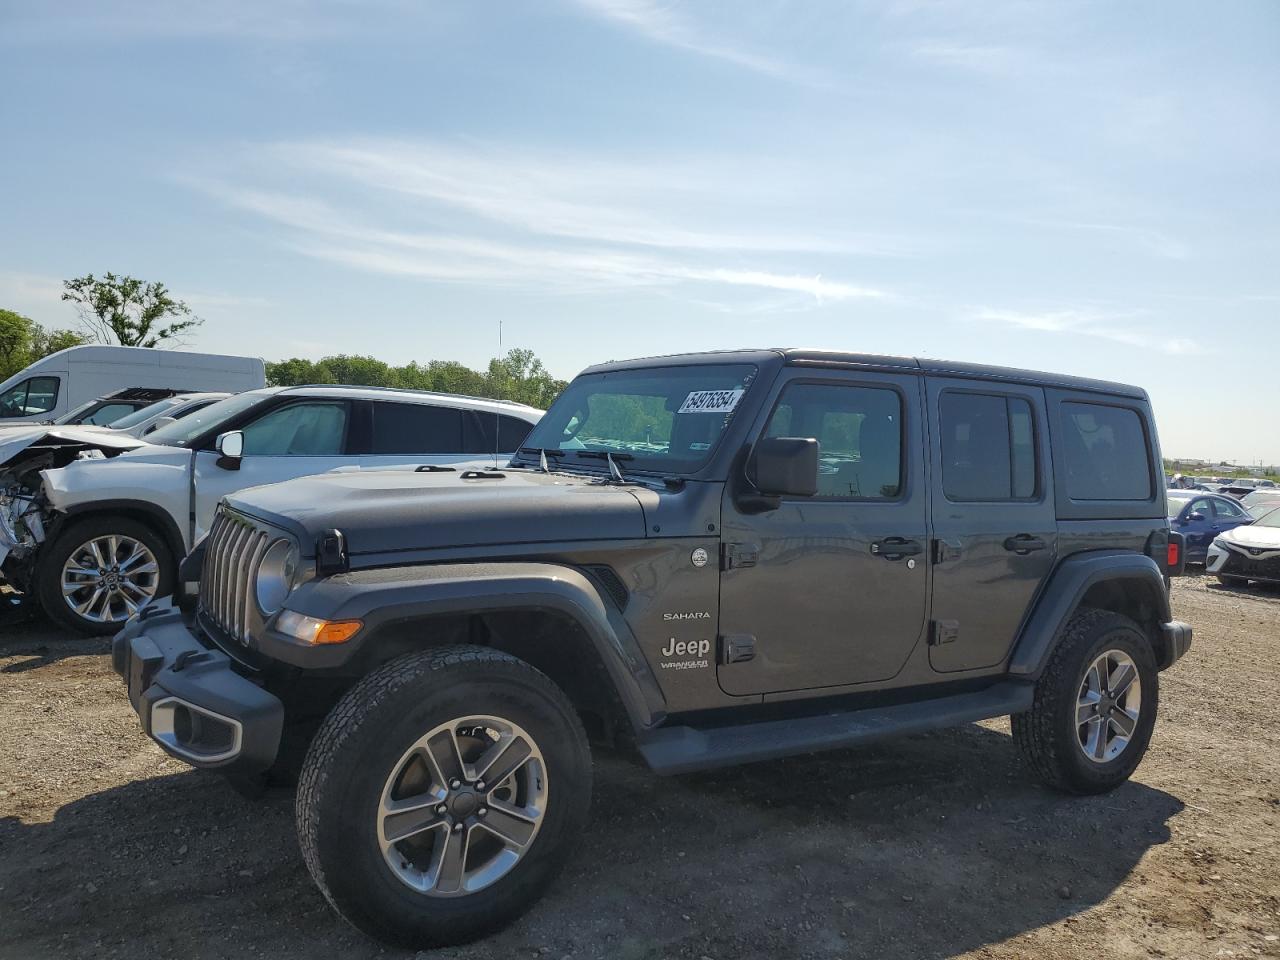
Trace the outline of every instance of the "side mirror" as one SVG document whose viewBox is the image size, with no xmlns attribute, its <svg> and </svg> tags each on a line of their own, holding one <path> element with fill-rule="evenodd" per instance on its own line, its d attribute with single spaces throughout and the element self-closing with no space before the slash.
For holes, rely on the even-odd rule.
<svg viewBox="0 0 1280 960">
<path fill-rule="evenodd" d="M 218 436 L 216 440 L 216 448 L 219 454 L 217 465 L 223 469 L 232 470 L 239 470 L 243 449 L 243 435 L 241 431 L 231 431 Z"/>
<path fill-rule="evenodd" d="M 758 441 L 748 463 L 748 474 L 761 494 L 777 497 L 806 497 L 816 495 L 818 487 L 819 443 L 815 438 L 797 438 L 769 437 Z"/>
<path fill-rule="evenodd" d="M 1190 522 L 1201 522 L 1206 520 L 1206 515 L 1202 512 L 1197 511 L 1189 514 L 1186 519 Z"/>
</svg>

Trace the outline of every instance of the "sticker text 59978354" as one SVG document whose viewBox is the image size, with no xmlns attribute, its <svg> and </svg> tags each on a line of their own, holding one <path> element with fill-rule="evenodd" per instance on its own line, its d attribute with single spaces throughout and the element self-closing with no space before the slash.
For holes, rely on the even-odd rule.
<svg viewBox="0 0 1280 960">
<path fill-rule="evenodd" d="M 679 409 L 677 414 L 700 413 L 729 413 L 735 408 L 745 391 L 741 389 L 730 389 L 728 390 L 713 390 L 693 391 L 689 393 Z"/>
</svg>

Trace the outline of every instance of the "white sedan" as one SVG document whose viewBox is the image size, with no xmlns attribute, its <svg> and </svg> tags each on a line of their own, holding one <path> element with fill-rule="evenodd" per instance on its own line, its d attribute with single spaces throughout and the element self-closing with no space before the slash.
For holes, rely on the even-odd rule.
<svg viewBox="0 0 1280 960">
<path fill-rule="evenodd" d="M 1252 580 L 1280 583 L 1280 506 L 1260 515 L 1252 524 L 1237 527 L 1223 533 L 1214 539 L 1208 549 L 1206 565 L 1207 572 L 1215 574 L 1221 583 L 1242 585 Z"/>
</svg>

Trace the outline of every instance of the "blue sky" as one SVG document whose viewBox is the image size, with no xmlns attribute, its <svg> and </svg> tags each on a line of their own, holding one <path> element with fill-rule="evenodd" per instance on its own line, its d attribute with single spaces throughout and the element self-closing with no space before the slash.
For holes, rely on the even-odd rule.
<svg viewBox="0 0 1280 960">
<path fill-rule="evenodd" d="M 530 346 L 562 377 L 600 360 L 706 348 L 789 344 L 1011 364 L 1135 382 L 1152 392 L 1166 454 L 1280 462 L 1280 249 L 1280 4 L 1259 2 L 927 2 L 544 0 L 538 3 L 410 2 L 0 2 L 0 304 L 56 326 L 75 319 L 57 297 L 61 278 L 110 270 L 166 282 L 208 321 L 191 346 L 269 358 L 365 352 L 395 363 L 442 358 L 480 365 L 497 352 L 500 320 L 506 346 Z"/>
</svg>

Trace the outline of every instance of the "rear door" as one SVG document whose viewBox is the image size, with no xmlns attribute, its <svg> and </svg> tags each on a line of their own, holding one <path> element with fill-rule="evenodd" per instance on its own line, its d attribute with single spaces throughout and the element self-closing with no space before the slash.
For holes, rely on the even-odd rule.
<svg viewBox="0 0 1280 960">
<path fill-rule="evenodd" d="M 927 380 L 928 411 L 931 425 L 933 573 L 930 660 L 933 669 L 946 673 L 991 667 L 1001 662 L 1006 656 L 1040 586 L 1052 570 L 1056 554 L 1057 530 L 1043 389 L 1033 387 L 930 376 Z"/>
</svg>

